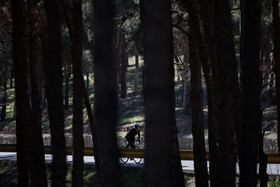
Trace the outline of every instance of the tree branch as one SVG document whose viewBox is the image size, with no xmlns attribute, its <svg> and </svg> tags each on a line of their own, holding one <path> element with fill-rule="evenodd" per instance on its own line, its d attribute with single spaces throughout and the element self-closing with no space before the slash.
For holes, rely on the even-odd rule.
<svg viewBox="0 0 280 187">
<path fill-rule="evenodd" d="M 177 25 L 173 24 L 172 23 L 172 27 L 173 27 L 179 30 L 189 37 L 189 33 L 187 32 L 183 29 Z"/>
</svg>

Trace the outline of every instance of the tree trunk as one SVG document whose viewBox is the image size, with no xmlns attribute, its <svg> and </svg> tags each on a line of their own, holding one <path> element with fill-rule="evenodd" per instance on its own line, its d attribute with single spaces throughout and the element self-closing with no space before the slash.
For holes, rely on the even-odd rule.
<svg viewBox="0 0 280 187">
<path fill-rule="evenodd" d="M 261 84 L 259 70 L 259 65 L 260 59 L 259 55 L 260 51 L 260 1 L 258 0 L 248 2 L 243 0 L 241 7 L 242 14 L 241 33 L 241 85 L 242 107 L 241 145 L 240 154 L 240 186 L 257 186 L 257 175 L 256 171 L 257 165 L 259 134 L 261 126 L 260 94 L 261 88 L 260 90 Z"/>
<path fill-rule="evenodd" d="M 193 144 L 194 154 L 194 160 L 195 174 L 196 184 L 199 186 L 208 186 L 208 179 L 207 166 L 205 145 L 203 117 L 203 95 L 202 91 L 201 68 L 201 64 L 203 59 L 201 55 L 206 55 L 201 53 L 199 54 L 200 51 L 198 46 L 202 41 L 202 37 L 200 33 L 200 27 L 198 21 L 198 15 L 197 11 L 198 5 L 195 1 L 190 0 L 186 1 L 186 7 L 188 11 L 190 22 L 190 35 L 189 39 L 190 47 L 190 61 L 191 83 L 191 96 L 192 118 L 192 130 L 194 145 Z M 205 74 L 205 78 L 207 83 L 209 84 L 209 74 Z M 208 88 L 210 88 L 208 84 Z"/>
<path fill-rule="evenodd" d="M 267 166 L 267 156 L 264 151 L 263 142 L 265 133 L 266 132 L 261 130 L 263 129 L 259 129 L 259 173 L 260 187 L 267 187 L 268 181 Z"/>
<path fill-rule="evenodd" d="M 279 1 L 277 0 L 273 0 L 273 23 L 274 41 L 274 51 L 275 67 L 276 85 L 276 90 L 277 108 L 277 112 L 278 128 L 277 133 L 278 147 L 279 153 L 280 151 L 280 25 L 279 6 Z"/>
<path fill-rule="evenodd" d="M 139 59 L 138 55 L 135 55 L 135 74 L 134 89 L 134 94 L 136 97 L 138 93 L 139 79 Z"/>
<path fill-rule="evenodd" d="M 13 67 L 11 67 L 10 74 L 10 83 L 9 81 L 10 85 L 10 88 L 13 88 L 13 82 L 14 74 Z"/>
<path fill-rule="evenodd" d="M 208 125 L 209 147 L 209 152 L 210 168 L 209 166 L 210 174 L 210 186 L 218 186 L 219 175 L 218 174 L 219 161 L 218 152 L 218 140 L 217 115 L 216 111 L 217 111 L 216 103 L 217 83 L 217 67 L 216 48 L 214 40 L 214 5 L 206 1 L 200 0 L 200 3 L 202 15 L 204 31 L 204 36 L 206 44 L 209 46 L 204 54 L 200 52 L 200 56 L 205 56 L 202 62 L 204 74 L 209 78 L 209 83 L 207 83 L 207 91 L 208 113 Z"/>
<path fill-rule="evenodd" d="M 83 154 L 84 150 L 83 129 L 83 108 L 84 84 L 82 68 L 82 10 L 81 6 L 82 6 L 81 0 L 74 0 L 73 3 L 73 10 L 72 14 L 73 24 L 73 35 L 76 36 L 72 38 L 72 52 L 73 74 L 73 155 L 72 178 L 72 187 L 78 187 L 83 186 L 83 171 L 84 167 Z"/>
<path fill-rule="evenodd" d="M 217 67 L 216 76 L 217 80 L 216 84 L 217 92 L 217 116 L 218 138 L 219 164 L 218 171 L 217 175 L 219 176 L 217 186 L 222 187 L 226 186 L 229 187 L 235 187 L 236 167 L 236 159 L 235 132 L 236 123 L 235 106 L 235 86 L 234 82 L 235 75 L 236 60 L 234 46 L 234 41 L 231 18 L 229 2 L 225 0 L 216 0 L 214 6 L 214 21 L 215 33 L 214 33 L 216 45 L 217 63 Z"/>
<path fill-rule="evenodd" d="M 47 71 L 47 42 L 45 37 L 41 37 L 40 39 L 41 43 L 42 60 L 41 68 L 42 70 L 42 80 L 43 78 L 42 84 L 41 101 L 42 105 L 42 109 L 46 109 L 47 105 L 46 92 L 48 84 L 48 81 L 47 76 L 48 78 Z"/>
<path fill-rule="evenodd" d="M 179 153 L 175 115 L 174 79 L 173 52 L 171 20 L 171 4 L 170 0 L 159 0 L 151 1 L 143 0 L 140 1 L 141 19 L 144 35 L 144 55 L 145 61 L 144 74 L 144 98 L 146 125 L 146 144 L 145 155 L 144 178 L 144 185 L 148 187 L 151 186 L 184 186 L 184 181 Z M 157 132 L 160 128 L 160 133 Z"/>
<path fill-rule="evenodd" d="M 95 122 L 93 112 L 91 107 L 89 98 L 88 94 L 85 90 L 86 90 L 85 85 L 84 83 L 84 85 L 84 101 L 86 108 L 89 120 L 90 127 L 91 129 L 93 144 L 93 150 L 95 154 L 94 153 L 95 165 L 97 171 L 100 171 L 100 167 L 101 163 L 99 150 L 98 149 L 99 141 L 98 137 L 96 123 L 95 125 L 94 120 Z"/>
<path fill-rule="evenodd" d="M 37 45 L 35 36 L 32 35 L 34 25 L 34 21 L 31 14 L 31 9 L 36 5 L 36 1 L 28 0 L 29 24 L 30 39 L 29 40 L 29 70 L 31 83 L 32 97 L 31 104 L 32 102 L 31 119 L 32 119 L 30 124 L 31 128 L 29 129 L 30 133 L 29 139 L 30 143 L 29 150 L 29 156 L 30 174 L 31 178 L 32 186 L 43 186 L 41 187 L 47 186 L 47 180 L 45 162 L 44 151 L 44 147 L 42 135 L 41 120 L 41 102 L 39 90 L 38 66 L 37 55 Z"/>
<path fill-rule="evenodd" d="M 124 35 L 122 37 L 122 42 L 121 42 L 122 44 L 121 49 L 122 47 L 121 54 L 121 66 L 120 71 L 121 69 L 120 75 L 121 75 L 120 79 L 121 89 L 121 98 L 126 98 L 127 92 L 127 74 L 128 60 L 128 56 L 126 50 L 126 43 Z"/>
<path fill-rule="evenodd" d="M 90 80 L 90 74 L 89 76 L 90 71 L 88 70 L 87 69 L 86 76 L 86 91 L 88 94 L 89 90 Z"/>
<path fill-rule="evenodd" d="M 12 8 L 13 30 L 13 58 L 14 64 L 15 76 L 16 112 L 17 110 L 16 119 L 16 125 L 17 147 L 17 160 L 18 182 L 18 186 L 28 186 L 28 175 L 29 171 L 28 162 L 28 138 L 27 131 L 28 125 L 30 121 L 30 109 L 28 93 L 28 69 L 27 52 L 26 45 L 27 47 L 26 34 L 26 21 L 25 0 L 12 0 Z"/>
<path fill-rule="evenodd" d="M 191 90 L 190 86 L 190 82 L 189 77 L 190 77 L 189 60 L 189 50 L 186 50 L 184 54 L 184 59 L 183 61 L 185 68 L 183 80 L 183 100 L 182 98 L 183 106 L 183 110 L 184 114 L 185 114 L 191 118 L 191 107 L 190 90 Z"/>
<path fill-rule="evenodd" d="M 119 153 L 117 145 L 116 130 L 117 99 L 116 84 L 116 68 L 113 62 L 113 25 L 112 18 L 113 14 L 112 7 L 112 0 L 96 0 L 93 1 L 94 15 L 94 47 L 94 80 L 95 84 L 94 109 L 95 122 L 97 127 L 98 143 L 99 156 L 101 163 L 99 173 L 101 186 L 120 186 L 120 176 Z"/>
<path fill-rule="evenodd" d="M 62 58 L 61 35 L 61 18 L 60 5 L 59 1 L 53 0 L 49 0 L 44 2 L 45 3 L 48 26 L 48 61 L 47 67 L 48 83 L 47 90 L 48 108 L 50 124 L 51 134 L 52 153 L 53 157 L 51 172 L 52 186 L 59 186 L 64 187 L 67 169 L 66 162 L 66 149 L 64 133 L 64 117 L 63 98 L 62 81 L 63 83 L 62 68 Z"/>
<path fill-rule="evenodd" d="M 3 88 L 2 95 L 3 93 L 2 102 L 2 107 L 1 114 L 0 118 L 2 122 L 6 120 L 6 116 L 7 102 L 7 81 L 8 77 L 5 75 L 4 75 L 3 79 L 3 83 L 2 84 Z M 6 64 L 5 66 L 6 66 L 4 72 L 5 70 L 4 74 L 9 74 L 8 73 L 8 68 Z M 9 63 L 6 62 L 7 65 Z M 0 86 L 1 88 L 1 84 Z"/>
<path fill-rule="evenodd" d="M 64 108 L 67 110 L 69 107 L 69 81 L 71 74 L 71 67 L 70 65 L 66 65 L 64 68 L 65 84 L 65 91 L 64 89 L 65 93 L 64 94 L 65 96 L 64 101 L 65 99 L 64 104 Z"/>
<path fill-rule="evenodd" d="M 196 186 L 208 186 L 207 161 L 206 160 L 205 139 L 204 140 L 203 106 L 203 98 L 202 100 L 203 95 L 202 91 L 201 74 L 201 65 L 199 59 L 198 53 L 198 49 L 199 48 L 195 47 L 196 42 L 192 38 L 193 36 L 189 37 L 190 45 L 190 60 L 191 82 L 191 97 L 192 119 L 192 126 L 193 142 L 194 160 L 195 176 Z"/>
</svg>

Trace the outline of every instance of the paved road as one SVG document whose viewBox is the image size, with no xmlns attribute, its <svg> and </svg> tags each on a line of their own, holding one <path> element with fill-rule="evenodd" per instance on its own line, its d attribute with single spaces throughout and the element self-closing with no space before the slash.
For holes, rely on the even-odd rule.
<svg viewBox="0 0 280 187">
<path fill-rule="evenodd" d="M 268 164 L 267 169 L 268 176 L 269 175 L 280 175 L 280 164 Z M 192 173 L 194 170 L 193 161 L 191 161 L 183 160 L 182 162 L 181 160 L 183 172 L 187 172 Z M 16 161 L 16 153 L 14 152 L 10 153 L 4 152 L 0 152 L 0 160 L 11 160 Z M 142 158 L 142 162 L 139 164 L 135 164 L 133 160 L 129 160 L 126 164 L 122 164 L 126 167 L 142 167 L 144 166 L 144 162 Z M 95 163 L 94 160 L 93 156 L 84 156 L 84 163 L 90 165 Z M 52 155 L 48 154 L 46 154 L 45 157 L 46 163 L 50 163 L 52 159 Z M 67 155 L 67 162 L 70 163 L 72 162 L 72 156 Z M 237 167 L 237 173 L 238 171 L 238 165 Z M 209 168 L 209 164 L 208 162 L 208 166 Z"/>
</svg>

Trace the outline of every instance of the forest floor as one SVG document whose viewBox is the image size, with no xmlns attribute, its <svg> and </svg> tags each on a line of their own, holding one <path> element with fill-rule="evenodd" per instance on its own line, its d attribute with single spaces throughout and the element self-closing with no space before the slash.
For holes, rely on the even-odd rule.
<svg viewBox="0 0 280 187">
<path fill-rule="evenodd" d="M 143 186 L 143 167 L 126 167 L 122 166 L 121 169 L 121 182 L 123 187 L 138 187 Z M 17 185 L 17 175 L 16 162 L 14 161 L 0 161 L 0 186 L 7 187 L 16 187 Z M 94 165 L 85 165 L 83 175 L 84 173 L 84 187 L 94 186 L 95 187 L 99 187 L 100 185 L 98 181 L 98 178 L 95 167 Z M 187 187 L 193 187 L 195 186 L 194 182 L 194 178 L 193 174 L 184 173 L 185 182 Z M 66 178 L 66 186 L 71 186 L 71 166 L 72 165 L 68 164 L 68 170 Z M 50 178 L 51 172 L 50 170 L 51 166 L 50 164 L 46 164 L 46 170 L 48 181 L 49 187 L 51 182 Z"/>
</svg>

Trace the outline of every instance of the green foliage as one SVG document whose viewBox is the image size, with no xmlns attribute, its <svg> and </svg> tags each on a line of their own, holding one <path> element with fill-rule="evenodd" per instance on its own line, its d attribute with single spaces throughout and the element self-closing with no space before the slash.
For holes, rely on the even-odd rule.
<svg viewBox="0 0 280 187">
<path fill-rule="evenodd" d="M 273 181 L 268 182 L 268 187 L 280 187 L 280 182 L 279 178 L 277 178 Z"/>
<path fill-rule="evenodd" d="M 188 175 L 184 175 L 185 184 L 188 185 L 192 184 L 191 183 L 191 180 L 190 180 Z"/>
<path fill-rule="evenodd" d="M 144 116 L 138 116 L 130 115 L 132 116 L 127 115 L 129 116 L 122 116 L 124 117 L 120 118 L 119 123 L 121 124 L 125 124 L 138 121 L 144 121 Z"/>
</svg>

